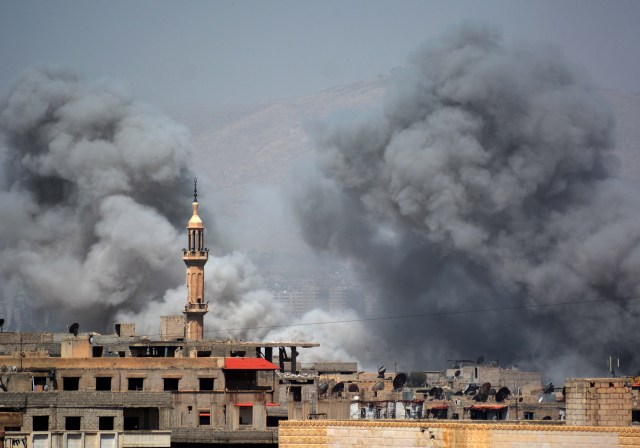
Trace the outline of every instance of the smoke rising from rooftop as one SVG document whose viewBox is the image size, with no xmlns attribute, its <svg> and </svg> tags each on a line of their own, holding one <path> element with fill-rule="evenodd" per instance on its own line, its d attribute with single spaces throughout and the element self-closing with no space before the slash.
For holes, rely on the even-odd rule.
<svg viewBox="0 0 640 448">
<path fill-rule="evenodd" d="M 527 305 L 527 310 L 445 315 L 379 323 L 376 330 L 395 351 L 394 358 L 415 359 L 414 366 L 439 365 L 446 359 L 476 356 L 546 368 L 571 353 L 580 353 L 581 363 L 572 363 L 562 372 L 601 373 L 607 355 L 617 353 L 636 371 L 633 348 L 639 341 L 633 326 L 639 312 L 633 301 L 565 307 L 545 307 L 563 302 L 636 297 L 640 291 L 636 273 L 640 267 L 640 220 L 638 199 L 616 181 L 612 139 L 613 119 L 609 106 L 596 95 L 587 77 L 554 47 L 507 43 L 491 28 L 465 24 L 422 47 L 412 55 L 407 68 L 396 74 L 395 85 L 379 110 L 375 110 L 355 124 L 326 124 L 317 128 L 318 170 L 299 177 L 304 187 L 294 194 L 294 206 L 307 243 L 318 249 L 331 251 L 352 260 L 364 276 L 379 285 L 388 314 L 431 313 Z"/>
</svg>

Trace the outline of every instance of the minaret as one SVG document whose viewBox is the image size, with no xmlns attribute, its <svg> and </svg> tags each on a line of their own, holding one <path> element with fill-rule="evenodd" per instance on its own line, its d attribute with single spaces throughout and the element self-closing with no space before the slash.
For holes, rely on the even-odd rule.
<svg viewBox="0 0 640 448">
<path fill-rule="evenodd" d="M 183 249 L 183 259 L 187 267 L 186 275 L 187 289 L 188 287 L 187 303 L 183 312 L 186 317 L 186 321 L 185 336 L 186 340 L 203 340 L 204 328 L 203 324 L 204 316 L 208 311 L 208 305 L 204 300 L 204 266 L 208 260 L 208 249 L 204 247 L 204 225 L 198 214 L 197 187 L 197 179 L 194 179 L 194 200 L 192 204 L 193 210 L 193 214 L 187 225 L 188 235 L 188 244 L 187 249 Z"/>
</svg>

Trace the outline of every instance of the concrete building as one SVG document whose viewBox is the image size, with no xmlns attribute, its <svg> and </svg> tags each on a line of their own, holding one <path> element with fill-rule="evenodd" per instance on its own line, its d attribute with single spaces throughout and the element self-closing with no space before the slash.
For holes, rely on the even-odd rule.
<svg viewBox="0 0 640 448">
<path fill-rule="evenodd" d="M 104 335 L 93 332 L 81 332 L 77 324 L 71 325 L 69 334 L 8 332 L 0 333 L 0 432 L 7 446 L 27 448 L 95 448 L 162 447 L 202 444 L 244 445 L 253 444 L 276 445 L 278 420 L 289 417 L 287 405 L 280 402 L 280 390 L 291 386 L 292 382 L 286 375 L 298 375 L 298 349 L 319 345 L 305 342 L 249 342 L 229 340 L 208 340 L 204 338 L 204 315 L 209 311 L 204 289 L 205 265 L 208 259 L 208 250 L 204 245 L 204 224 L 198 214 L 197 192 L 194 188 L 193 212 L 187 226 L 188 243 L 182 254 L 186 267 L 187 296 L 182 315 L 162 316 L 160 324 L 160 338 L 156 340 L 136 334 L 134 323 L 116 323 L 114 334 Z"/>
</svg>

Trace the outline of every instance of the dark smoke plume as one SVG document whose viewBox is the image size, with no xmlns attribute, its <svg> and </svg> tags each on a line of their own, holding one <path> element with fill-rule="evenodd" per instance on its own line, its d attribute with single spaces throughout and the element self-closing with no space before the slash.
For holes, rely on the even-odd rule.
<svg viewBox="0 0 640 448">
<path fill-rule="evenodd" d="M 384 321 L 375 329 L 395 351 L 379 354 L 382 364 L 400 360 L 417 368 L 440 368 L 446 359 L 499 359 L 503 364 L 516 362 L 554 374 L 604 374 L 608 355 L 620 356 L 630 371 L 640 367 L 634 353 L 640 338 L 635 328 L 639 315 L 638 303 L 627 299 L 640 296 L 640 201 L 614 179 L 613 120 L 609 106 L 595 94 L 589 80 L 554 48 L 529 45 L 507 45 L 495 30 L 466 24 L 419 49 L 396 79 L 381 108 L 353 125 L 326 125 L 317 131 L 319 174 L 305 173 L 305 186 L 295 196 L 295 207 L 306 241 L 315 248 L 332 251 L 352 260 L 368 280 L 377 283 L 388 315 L 434 314 L 438 316 Z M 521 306 L 527 309 L 455 314 L 461 311 Z M 552 304 L 611 299 L 607 304 L 548 306 Z"/>
<path fill-rule="evenodd" d="M 157 336 L 160 315 L 180 313 L 186 299 L 181 248 L 185 241 L 185 226 L 191 215 L 191 197 L 193 173 L 190 137 L 185 129 L 157 111 L 135 102 L 125 93 L 106 82 L 89 84 L 69 70 L 44 67 L 28 71 L 17 80 L 0 107 L 0 275 L 3 287 L 24 292 L 23 296 L 36 310 L 32 325 L 34 330 L 59 330 L 71 322 L 79 321 L 84 330 L 113 332 L 113 320 L 136 322 L 140 331 Z M 276 323 L 271 295 L 261 290 L 253 264 L 242 254 L 213 257 L 216 245 L 212 213 L 213 195 L 209 194 L 210 207 L 202 206 L 212 253 L 208 266 L 207 297 L 215 311 L 208 316 L 209 329 L 222 327 L 247 328 L 259 317 L 268 324 Z M 236 330 L 233 335 L 246 335 L 246 331 Z M 14 330 L 16 322 L 7 322 Z M 207 336 L 228 337 L 214 333 Z"/>
</svg>

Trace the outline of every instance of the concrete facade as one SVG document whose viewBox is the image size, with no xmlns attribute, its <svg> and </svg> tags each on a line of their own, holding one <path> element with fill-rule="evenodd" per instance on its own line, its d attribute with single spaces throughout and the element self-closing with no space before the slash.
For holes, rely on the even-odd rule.
<svg viewBox="0 0 640 448">
<path fill-rule="evenodd" d="M 568 448 L 572 447 L 601 448 L 633 447 L 640 446 L 640 428 L 630 427 L 573 427 L 557 425 L 522 424 L 501 424 L 438 422 L 433 421 L 411 422 L 379 421 L 375 422 L 361 421 L 330 421 L 292 421 L 282 422 L 279 432 L 279 448 L 368 447 L 417 447 L 452 448 Z"/>
</svg>

